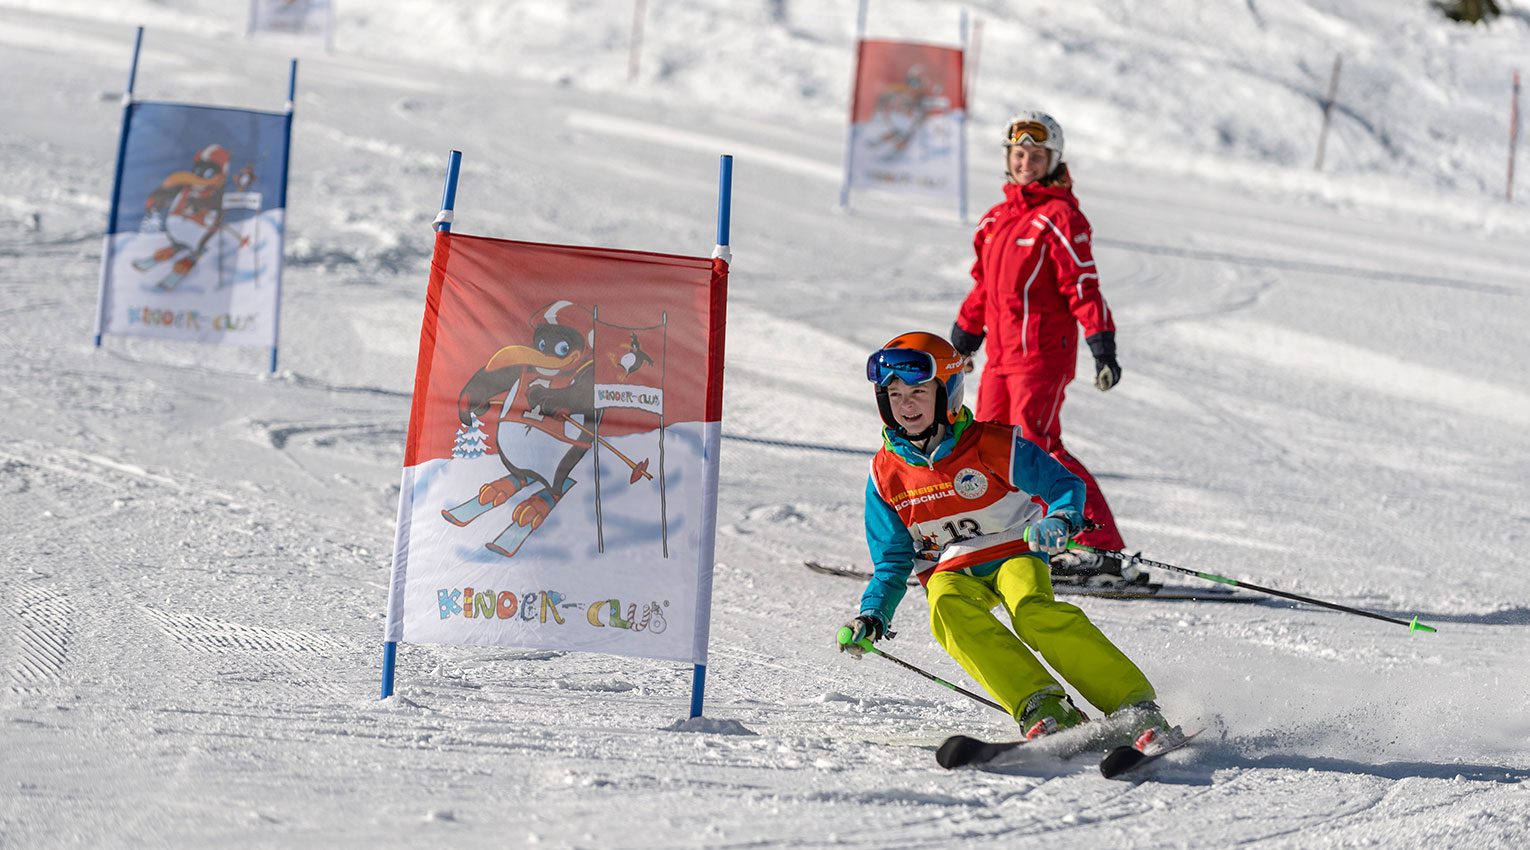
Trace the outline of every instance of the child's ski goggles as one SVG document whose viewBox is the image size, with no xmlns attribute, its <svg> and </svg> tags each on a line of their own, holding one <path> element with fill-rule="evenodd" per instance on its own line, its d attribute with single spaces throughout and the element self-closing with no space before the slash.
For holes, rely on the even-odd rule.
<svg viewBox="0 0 1530 850">
<path fill-rule="evenodd" d="M 888 348 L 873 353 L 867 361 L 867 379 L 878 386 L 886 386 L 894 377 L 911 386 L 925 383 L 936 378 L 936 360 L 932 354 L 918 349 L 900 348 Z"/>
</svg>

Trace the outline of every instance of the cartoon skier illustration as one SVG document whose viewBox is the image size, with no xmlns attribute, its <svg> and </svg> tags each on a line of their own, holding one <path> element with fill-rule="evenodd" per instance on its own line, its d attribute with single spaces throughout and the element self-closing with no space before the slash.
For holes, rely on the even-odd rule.
<svg viewBox="0 0 1530 850">
<path fill-rule="evenodd" d="M 557 301 L 540 310 L 533 318 L 531 346 L 510 345 L 497 350 L 460 390 L 458 405 L 459 418 L 465 428 L 487 411 L 492 399 L 503 395 L 494 445 L 507 474 L 483 485 L 476 496 L 442 513 L 446 521 L 464 527 L 483 514 L 516 498 L 520 499 L 511 514 L 511 523 L 487 548 L 506 557 L 513 557 L 530 533 L 542 525 L 560 501 L 577 482 L 570 474 L 591 448 L 596 417 L 594 385 L 594 319 L 590 310 L 568 301 Z"/>
<path fill-rule="evenodd" d="M 642 349 L 638 333 L 631 333 L 627 351 L 623 352 L 619 357 L 615 354 L 611 355 L 611 360 L 621 371 L 623 381 L 645 365 L 654 365 L 654 359 Z"/>
<path fill-rule="evenodd" d="M 195 154 L 191 170 L 173 172 L 147 197 L 145 206 L 148 219 L 158 221 L 169 243 L 148 256 L 132 262 L 133 267 L 142 273 L 177 256 L 169 274 L 156 285 L 161 289 L 173 291 L 192 270 L 210 243 L 224 226 L 224 195 L 229 183 L 230 152 L 221 145 L 209 144 Z M 238 177 L 246 188 L 254 178 L 253 171 L 246 167 Z"/>
<path fill-rule="evenodd" d="M 872 123 L 884 125 L 887 130 L 869 143 L 871 148 L 885 147 L 885 155 L 890 158 L 901 157 L 925 128 L 927 120 L 936 112 L 949 106 L 949 100 L 942 95 L 941 85 L 927 81 L 922 67 L 916 63 L 908 68 L 903 82 L 889 86 L 878 96 Z"/>
</svg>

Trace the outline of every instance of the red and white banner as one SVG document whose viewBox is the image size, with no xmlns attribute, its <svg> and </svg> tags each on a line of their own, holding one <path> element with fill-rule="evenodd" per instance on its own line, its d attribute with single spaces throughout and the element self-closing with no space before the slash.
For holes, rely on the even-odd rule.
<svg viewBox="0 0 1530 850">
<path fill-rule="evenodd" d="M 580 650 L 705 664 L 715 524 L 726 264 L 712 259 L 498 240 L 442 232 L 436 237 L 402 480 L 386 640 Z"/>
<path fill-rule="evenodd" d="M 966 108 L 963 84 L 963 51 L 958 48 L 907 42 L 860 40 L 846 163 L 846 188 L 892 190 L 961 199 L 963 178 L 962 131 Z"/>
</svg>

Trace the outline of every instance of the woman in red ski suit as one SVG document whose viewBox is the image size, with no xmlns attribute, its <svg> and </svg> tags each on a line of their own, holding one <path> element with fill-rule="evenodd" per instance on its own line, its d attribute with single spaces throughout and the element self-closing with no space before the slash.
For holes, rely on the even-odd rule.
<svg viewBox="0 0 1530 850">
<path fill-rule="evenodd" d="M 1115 356 L 1114 321 L 1100 289 L 1092 252 L 1090 224 L 1079 209 L 1062 156 L 1062 132 L 1052 117 L 1033 111 L 1012 119 L 1005 137 L 1009 182 L 1003 187 L 1005 199 L 986 213 L 974 234 L 974 286 L 962 304 L 950 339 L 959 352 L 970 356 L 988 339 L 988 356 L 976 403 L 976 418 L 1021 426 L 1024 437 L 1040 446 L 1087 484 L 1086 517 L 1099 527 L 1076 536 L 1077 542 L 1115 551 L 1125 547 L 1109 507 L 1093 476 L 1062 444 L 1060 418 L 1066 387 L 1074 379 L 1080 327 L 1095 359 L 1094 383 L 1101 391 L 1110 389 L 1121 377 Z"/>
</svg>

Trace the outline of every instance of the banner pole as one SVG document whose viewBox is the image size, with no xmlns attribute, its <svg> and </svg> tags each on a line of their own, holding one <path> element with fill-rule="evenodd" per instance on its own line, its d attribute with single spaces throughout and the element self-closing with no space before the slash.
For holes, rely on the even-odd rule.
<svg viewBox="0 0 1530 850">
<path fill-rule="evenodd" d="M 462 155 L 460 151 L 452 150 L 449 154 L 448 166 L 440 212 L 435 220 L 435 230 L 439 232 L 450 232 L 453 216 Z"/>
<path fill-rule="evenodd" d="M 106 303 L 106 289 L 112 257 L 111 247 L 113 235 L 116 231 L 122 179 L 125 167 L 125 157 L 131 118 L 136 75 L 144 31 L 144 26 L 138 26 L 136 32 L 127 86 L 122 99 L 123 116 L 114 172 L 111 204 L 103 248 L 100 286 L 94 344 L 98 349 L 101 345 L 104 330 Z"/>
<path fill-rule="evenodd" d="M 721 259 L 724 264 L 731 264 L 730 234 L 731 222 L 731 191 L 733 156 L 720 155 L 716 237 L 716 245 L 712 253 L 713 259 Z M 712 495 L 711 505 L 707 508 L 711 515 L 706 525 L 710 527 L 711 535 L 703 534 L 703 557 L 710 571 L 715 569 L 716 494 L 719 475 L 719 459 L 714 456 L 711 463 L 707 465 L 705 491 Z M 694 665 L 690 718 L 702 717 L 704 700 L 706 665 L 699 662 Z M 697 616 L 698 625 L 705 623 L 709 635 L 710 590 L 711 582 L 709 578 L 705 609 L 698 593 Z M 720 397 L 721 386 L 708 388 L 708 395 Z M 709 378 L 720 381 L 720 370 Z M 721 341 L 713 339 L 712 345 L 719 346 Z M 719 414 L 717 426 L 720 431 L 721 424 Z M 709 398 L 709 414 L 712 406 Z"/>
<path fill-rule="evenodd" d="M 960 40 L 963 69 L 958 81 L 962 86 L 962 97 L 963 107 L 958 129 L 958 141 L 959 219 L 965 225 L 968 221 L 967 146 L 967 125 L 970 114 L 970 105 L 965 84 L 966 80 L 966 59 L 969 46 L 969 24 L 967 8 L 963 7 L 960 16 Z"/>
<path fill-rule="evenodd" d="M 853 165 L 853 147 L 855 131 L 855 107 L 859 76 L 860 51 L 866 28 L 869 0 L 859 0 L 850 89 L 850 113 L 847 122 L 843 160 L 843 172 L 839 203 L 840 210 L 848 210 L 851 174 Z"/>
<path fill-rule="evenodd" d="M 451 228 L 462 155 L 460 151 L 452 150 L 449 155 L 440 213 L 435 219 L 434 228 L 437 232 L 450 232 Z M 385 641 L 383 657 L 381 693 L 380 699 L 386 699 L 392 696 L 394 692 L 397 645 L 397 641 Z M 401 506 L 400 515 L 398 521 L 401 525 L 407 521 Z"/>
<path fill-rule="evenodd" d="M 286 116 L 283 150 L 283 165 L 279 193 L 279 206 L 283 213 L 282 239 L 281 244 L 285 245 L 286 223 L 286 210 L 293 118 L 298 61 L 294 57 L 289 64 L 289 81 L 284 109 Z M 270 355 L 269 372 L 273 375 L 277 373 L 281 307 L 281 292 L 283 265 L 283 257 L 279 254 L 277 258 L 277 270 L 275 282 L 275 298 L 276 308 L 273 323 L 273 344 Z M 257 243 L 256 250 L 258 257 L 259 247 Z"/>
</svg>

